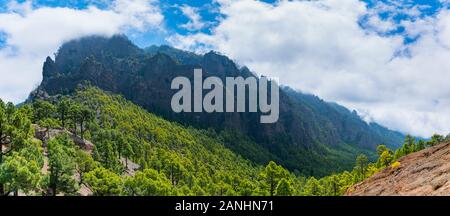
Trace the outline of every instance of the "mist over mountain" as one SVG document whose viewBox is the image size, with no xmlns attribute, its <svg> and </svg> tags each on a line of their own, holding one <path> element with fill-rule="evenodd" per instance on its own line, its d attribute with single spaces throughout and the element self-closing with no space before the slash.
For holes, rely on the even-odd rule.
<svg viewBox="0 0 450 216">
<path fill-rule="evenodd" d="M 40 86 L 31 94 L 32 98 L 71 93 L 81 84 L 88 83 L 107 91 L 123 95 L 127 99 L 151 112 L 169 120 L 173 120 L 185 125 L 205 129 L 212 128 L 216 131 L 229 134 L 225 145 L 235 152 L 256 163 L 265 163 L 272 159 L 292 171 L 308 175 L 322 175 L 352 167 L 356 155 L 362 152 L 374 152 L 377 145 L 382 143 L 394 148 L 400 145 L 404 137 L 401 133 L 395 132 L 375 123 L 368 124 L 355 113 L 337 104 L 324 101 L 316 96 L 302 93 L 286 87 L 280 88 L 280 117 L 278 122 L 271 124 L 259 124 L 259 113 L 174 113 L 170 105 L 172 95 L 176 92 L 170 88 L 173 77 L 185 76 L 192 80 L 194 68 L 203 68 L 203 77 L 215 76 L 220 78 L 241 76 L 245 77 L 257 76 L 247 68 L 238 66 L 227 57 L 212 51 L 203 55 L 199 55 L 167 46 L 153 46 L 143 49 L 136 46 L 124 36 L 119 35 L 108 38 L 95 36 L 83 38 L 65 43 L 58 51 L 54 60 L 48 57 L 43 65 L 43 80 Z"/>
</svg>

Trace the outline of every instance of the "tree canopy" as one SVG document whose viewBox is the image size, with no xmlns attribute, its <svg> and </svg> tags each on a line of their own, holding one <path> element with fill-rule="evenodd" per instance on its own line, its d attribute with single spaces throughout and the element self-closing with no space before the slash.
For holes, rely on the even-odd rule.
<svg viewBox="0 0 450 216">
<path fill-rule="evenodd" d="M 213 129 L 203 130 L 185 126 L 165 120 L 144 110 L 119 96 L 108 94 L 96 88 L 86 86 L 69 96 L 59 96 L 42 100 L 36 100 L 18 107 L 0 100 L 0 195 L 18 194 L 37 195 L 76 195 L 81 193 L 80 188 L 88 188 L 92 195 L 103 196 L 123 195 L 144 196 L 188 195 L 238 195 L 289 196 L 293 195 L 316 196 L 336 196 L 344 194 L 350 186 L 367 178 L 382 169 L 389 167 L 403 156 L 437 144 L 450 138 L 437 135 L 426 141 L 407 135 L 401 148 L 393 150 L 381 144 L 377 147 L 376 152 L 378 156 L 376 160 L 362 153 L 356 157 L 353 169 L 319 178 L 313 175 L 314 169 L 309 177 L 292 172 L 279 165 L 273 160 L 267 163 L 251 161 L 231 150 L 240 146 L 229 146 L 229 139 L 239 139 L 243 146 L 251 148 L 259 148 L 243 135 L 227 131 L 217 132 Z M 46 130 L 46 137 L 40 141 L 35 138 L 35 130 Z M 89 148 L 87 139 L 93 143 L 93 147 Z"/>
</svg>

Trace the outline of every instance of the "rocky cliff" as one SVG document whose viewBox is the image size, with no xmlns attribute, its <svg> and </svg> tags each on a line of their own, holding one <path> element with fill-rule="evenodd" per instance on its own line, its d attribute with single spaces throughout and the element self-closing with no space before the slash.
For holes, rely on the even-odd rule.
<svg viewBox="0 0 450 216">
<path fill-rule="evenodd" d="M 355 185 L 348 190 L 346 195 L 357 196 L 389 196 L 393 195 L 408 196 L 425 196 L 435 195 L 440 196 L 444 195 L 446 196 L 450 195 L 450 142 L 446 142 L 406 156 L 400 159 L 398 163 L 394 166 L 389 167 L 362 182 Z"/>
</svg>

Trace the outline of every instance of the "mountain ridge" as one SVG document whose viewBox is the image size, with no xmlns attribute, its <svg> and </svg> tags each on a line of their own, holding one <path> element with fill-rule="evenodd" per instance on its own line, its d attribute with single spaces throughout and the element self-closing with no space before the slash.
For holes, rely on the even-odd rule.
<svg viewBox="0 0 450 216">
<path fill-rule="evenodd" d="M 322 175 L 337 169 L 329 167 L 334 165 L 339 170 L 350 168 L 356 155 L 367 150 L 373 151 L 377 145 L 383 143 L 393 147 L 400 144 L 403 138 L 400 134 L 379 126 L 376 131 L 361 119 L 348 113 L 334 109 L 331 105 L 319 99 L 292 90 L 280 89 L 280 121 L 269 125 L 258 124 L 259 113 L 174 114 L 170 109 L 170 98 L 175 92 L 170 89 L 170 83 L 173 78 L 180 75 L 192 78 L 194 68 L 202 68 L 205 77 L 216 76 L 222 79 L 228 76 L 256 77 L 247 67 L 239 67 L 227 57 L 215 52 L 209 52 L 203 55 L 199 55 L 166 46 L 153 46 L 142 50 L 133 44 L 124 36 L 115 36 L 108 38 L 94 36 L 67 42 L 59 49 L 54 60 L 47 58 L 43 68 L 43 80 L 40 86 L 32 93 L 30 97 L 44 97 L 48 95 L 72 93 L 78 85 L 87 82 L 104 90 L 121 94 L 126 98 L 152 112 L 170 120 L 200 128 L 213 128 L 218 131 L 238 131 L 274 155 L 277 162 L 291 170 L 296 170 L 304 174 Z M 239 142 L 235 141 L 229 145 L 237 147 Z M 248 158 L 254 162 L 259 158 Z M 243 154 L 242 148 L 239 153 Z"/>
</svg>

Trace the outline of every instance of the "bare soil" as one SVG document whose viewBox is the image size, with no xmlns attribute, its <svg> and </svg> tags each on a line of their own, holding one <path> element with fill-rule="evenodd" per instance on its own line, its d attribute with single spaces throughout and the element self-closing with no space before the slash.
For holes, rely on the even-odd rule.
<svg viewBox="0 0 450 216">
<path fill-rule="evenodd" d="M 354 196 L 450 196 L 450 142 L 446 142 L 403 157 L 399 161 L 401 166 L 395 167 L 389 167 L 362 182 L 355 185 L 348 189 L 345 195 Z"/>
</svg>

